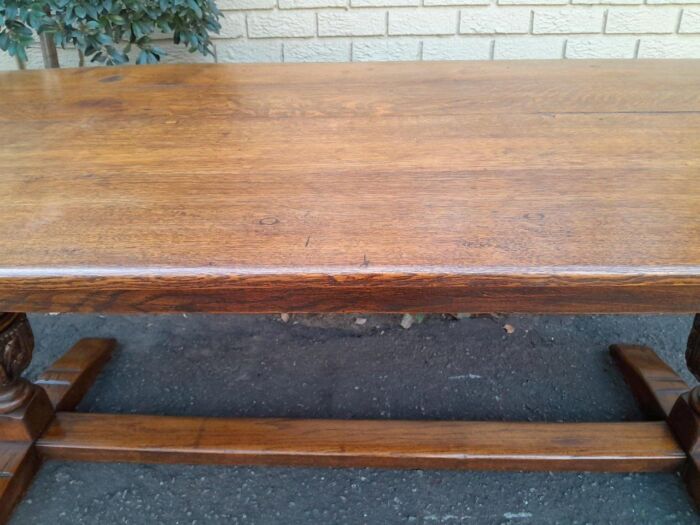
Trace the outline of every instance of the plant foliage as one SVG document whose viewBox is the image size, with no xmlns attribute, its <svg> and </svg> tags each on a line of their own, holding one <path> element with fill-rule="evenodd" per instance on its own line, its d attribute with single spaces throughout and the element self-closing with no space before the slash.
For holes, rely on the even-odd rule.
<svg viewBox="0 0 700 525">
<path fill-rule="evenodd" d="M 214 54 L 209 32 L 219 33 L 220 28 L 219 18 L 221 14 L 213 0 L 0 0 L 0 49 L 19 59 L 23 62 L 27 62 L 26 48 L 33 43 L 35 34 L 46 34 L 59 47 L 73 46 L 93 61 L 109 65 L 123 64 L 129 61 L 129 54 L 134 47 L 140 50 L 136 62 L 140 64 L 157 63 L 165 52 L 154 44 L 153 35 L 161 34 L 172 35 L 175 44 L 184 44 L 191 53 Z"/>
</svg>

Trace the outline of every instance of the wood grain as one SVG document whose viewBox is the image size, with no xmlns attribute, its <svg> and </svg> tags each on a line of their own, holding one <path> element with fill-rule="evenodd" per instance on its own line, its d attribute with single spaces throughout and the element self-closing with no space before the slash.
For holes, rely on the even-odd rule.
<svg viewBox="0 0 700 525">
<path fill-rule="evenodd" d="M 46 370 L 39 377 L 35 382 L 45 390 L 55 410 L 69 411 L 74 409 L 92 385 L 103 367 L 109 360 L 116 345 L 116 340 L 110 339 L 89 338 L 80 340 Z"/>
<path fill-rule="evenodd" d="M 692 390 L 681 395 L 675 403 L 667 421 L 669 426 L 681 448 L 688 453 L 688 461 L 683 473 L 683 477 L 689 493 L 697 507 L 700 511 L 700 386 L 695 386 Z"/>
<path fill-rule="evenodd" d="M 22 408 L 34 396 L 36 388 L 21 375 L 30 363 L 34 347 L 34 336 L 26 314 L 12 313 L 0 313 L 0 420 L 4 415 L 13 413 Z"/>
<path fill-rule="evenodd" d="M 669 428 L 681 449 L 687 453 L 688 459 L 683 468 L 683 477 L 691 497 L 700 510 L 700 386 L 696 386 L 693 390 L 689 391 L 689 387 L 651 348 L 635 345 L 612 345 L 610 349 L 625 378 L 642 408 L 650 418 L 666 420 Z"/>
<path fill-rule="evenodd" d="M 687 392 L 690 388 L 685 381 L 650 348 L 636 345 L 611 345 L 610 350 L 637 400 L 648 417 L 659 420 L 664 420 L 669 417 L 671 411 L 679 396 Z"/>
<path fill-rule="evenodd" d="M 0 525 L 8 521 L 12 511 L 31 483 L 35 473 L 39 466 L 39 459 L 32 444 L 27 443 L 0 442 Z"/>
<path fill-rule="evenodd" d="M 700 61 L 528 61 L 524 62 L 282 65 L 192 65 L 0 73 L 0 171 L 3 175 L 0 208 L 0 309 L 15 311 L 169 312 L 367 311 L 700 312 L 700 89 Z"/>
<path fill-rule="evenodd" d="M 643 471 L 672 470 L 683 464 L 685 457 L 664 423 L 526 423 L 265 419 L 215 419 L 211 418 L 58 413 L 55 421 L 37 443 L 38 449 L 44 457 L 68 460 L 144 462 L 149 463 L 178 463 L 291 465 L 485 469 L 490 470 L 542 470 Z"/>
</svg>

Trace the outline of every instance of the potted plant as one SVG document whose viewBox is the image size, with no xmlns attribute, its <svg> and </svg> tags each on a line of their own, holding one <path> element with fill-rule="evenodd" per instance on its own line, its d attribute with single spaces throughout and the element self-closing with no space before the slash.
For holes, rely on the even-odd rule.
<svg viewBox="0 0 700 525">
<path fill-rule="evenodd" d="M 0 2 L 0 49 L 15 57 L 21 69 L 27 63 L 27 48 L 34 43 L 37 34 L 40 40 L 45 67 L 59 67 L 56 47 L 74 47 L 79 54 L 79 64 L 83 66 L 86 59 L 108 65 L 117 65 L 129 62 L 132 51 L 136 53 L 136 63 L 141 64 L 157 63 L 166 53 L 154 43 L 154 36 L 164 37 L 171 35 L 174 43 L 185 45 L 190 52 L 214 56 L 214 48 L 208 33 L 218 33 L 220 29 L 219 18 L 221 14 L 213 0 L 5 0 Z"/>
</svg>

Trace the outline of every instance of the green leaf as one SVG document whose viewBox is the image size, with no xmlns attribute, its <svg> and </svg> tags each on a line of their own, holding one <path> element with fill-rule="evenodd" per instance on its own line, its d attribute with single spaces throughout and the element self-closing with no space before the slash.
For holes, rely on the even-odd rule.
<svg viewBox="0 0 700 525">
<path fill-rule="evenodd" d="M 202 12 L 199 6 L 195 0 L 187 0 L 187 3 L 189 7 L 193 10 L 198 18 L 202 18 Z"/>
<path fill-rule="evenodd" d="M 145 50 L 142 50 L 139 54 L 139 55 L 136 62 L 138 64 L 147 64 L 148 62 L 149 53 Z"/>
<path fill-rule="evenodd" d="M 169 33 L 176 44 L 184 44 L 189 51 L 212 55 L 213 45 L 209 35 L 219 31 L 221 14 L 213 0 L 0 0 L 0 51 L 26 60 L 26 47 L 32 44 L 36 35 L 46 34 L 57 47 L 75 46 L 91 61 L 106 64 L 118 64 L 128 62 L 128 55 L 134 43 L 141 48 L 137 62 L 141 64 L 156 64 L 165 54 L 164 50 L 152 45 L 151 38 L 154 32 Z"/>
</svg>

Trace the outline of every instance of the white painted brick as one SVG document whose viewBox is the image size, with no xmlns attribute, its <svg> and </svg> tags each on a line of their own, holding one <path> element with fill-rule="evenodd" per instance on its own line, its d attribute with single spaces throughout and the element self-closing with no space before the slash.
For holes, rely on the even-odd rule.
<svg viewBox="0 0 700 525">
<path fill-rule="evenodd" d="M 700 9 L 684 9 L 682 16 L 681 23 L 679 29 L 679 33 L 700 33 Z"/>
<path fill-rule="evenodd" d="M 245 63 L 268 62 L 282 62 L 282 45 L 280 41 L 257 40 L 249 41 L 237 40 L 235 41 L 223 41 L 217 42 L 217 57 L 219 62 L 234 62 Z"/>
<path fill-rule="evenodd" d="M 217 5 L 219 9 L 223 11 L 230 10 L 244 10 L 267 9 L 272 9 L 276 4 L 276 0 L 217 0 Z"/>
<path fill-rule="evenodd" d="M 497 0 L 498 5 L 562 5 L 570 3 L 568 0 Z"/>
<path fill-rule="evenodd" d="M 382 10 L 360 10 L 356 11 L 330 12 L 318 13 L 319 36 L 365 36 L 384 35 L 386 30 L 386 13 Z"/>
<path fill-rule="evenodd" d="M 663 38 L 641 38 L 639 47 L 638 58 L 700 58 L 700 39 L 691 37 L 675 37 L 672 36 Z"/>
<path fill-rule="evenodd" d="M 482 8 L 466 9 L 461 11 L 461 16 L 459 32 L 463 34 L 516 34 L 529 32 L 531 16 L 531 8 L 522 7 L 515 7 L 506 9 L 492 8 L 480 9 Z"/>
<path fill-rule="evenodd" d="M 604 17 L 604 10 L 597 8 L 589 8 L 583 7 L 579 8 L 571 7 L 571 8 L 551 10 L 552 9 L 535 9 L 533 23 L 533 34 L 593 33 L 601 33 L 603 29 Z"/>
<path fill-rule="evenodd" d="M 494 49 L 494 59 L 555 59 L 563 57 L 564 39 L 559 37 L 529 37 L 511 37 L 496 39 Z"/>
<path fill-rule="evenodd" d="M 212 34 L 220 62 L 338 61 L 355 60 L 464 60 L 496 58 L 562 58 L 562 52 L 569 58 L 634 58 L 636 48 L 640 58 L 700 58 L 700 0 L 216 0 L 223 14 L 221 35 Z M 170 35 L 161 35 L 158 44 L 168 52 L 163 62 L 210 62 L 212 58 L 188 53 L 183 46 L 172 46 Z M 58 50 L 64 66 L 78 65 L 75 50 Z M 43 65 L 38 47 L 30 48 L 30 68 L 39 68 Z M 16 69 L 15 60 L 0 51 L 0 70 Z"/>
<path fill-rule="evenodd" d="M 676 4 L 696 4 L 700 3 L 700 1 L 696 0 L 647 0 L 647 4 L 657 5 Z"/>
<path fill-rule="evenodd" d="M 347 0 L 279 0 L 279 9 L 297 9 L 312 8 L 335 7 L 345 7 L 347 4 Z"/>
<path fill-rule="evenodd" d="M 383 7 L 420 6 L 420 0 L 350 0 L 351 6 L 354 7 Z"/>
<path fill-rule="evenodd" d="M 175 45 L 170 38 L 169 40 L 160 40 L 153 42 L 167 53 L 161 57 L 161 63 L 169 64 L 176 63 L 213 63 L 215 58 L 210 55 L 203 55 L 199 53 L 190 53 L 186 46 L 182 45 Z M 130 63 L 134 64 L 138 56 L 139 50 L 133 46 L 130 55 Z M 218 47 L 217 45 L 219 41 L 215 41 L 215 45 L 218 53 Z M 68 64 L 60 63 L 64 68 Z"/>
<path fill-rule="evenodd" d="M 476 5 L 488 5 L 491 3 L 490 0 L 424 0 L 422 5 L 429 6 L 452 6 L 463 5 L 467 6 Z"/>
<path fill-rule="evenodd" d="M 350 42 L 336 39 L 327 39 L 329 40 L 311 41 L 290 41 L 284 43 L 284 62 L 346 62 L 350 60 L 351 54 Z"/>
<path fill-rule="evenodd" d="M 220 34 L 216 35 L 219 38 L 237 38 L 243 36 L 245 32 L 245 26 L 244 15 L 238 13 L 224 12 L 224 16 L 220 19 L 221 27 Z"/>
<path fill-rule="evenodd" d="M 634 37 L 613 37 L 598 36 L 594 37 L 576 37 L 567 39 L 566 52 L 566 58 L 591 59 L 602 59 L 606 58 L 627 59 L 634 58 L 636 46 L 638 39 Z"/>
<path fill-rule="evenodd" d="M 476 38 L 472 37 L 462 38 L 443 38 L 427 39 L 423 41 L 423 52 L 422 56 L 423 60 L 488 60 L 490 56 L 492 41 L 490 38 Z"/>
<path fill-rule="evenodd" d="M 307 37 L 314 36 L 316 28 L 316 16 L 314 12 L 305 11 L 301 12 L 288 13 L 277 12 L 266 14 L 254 14 L 248 15 L 248 34 L 250 38 L 294 37 Z"/>
<path fill-rule="evenodd" d="M 610 34 L 621 33 L 650 33 L 654 34 L 671 33 L 675 31 L 679 15 L 679 10 L 675 8 L 611 8 L 608 12 L 607 23 L 605 28 L 605 32 Z"/>
<path fill-rule="evenodd" d="M 0 52 L 0 71 L 12 71 L 18 69 L 16 63 L 15 58 L 10 56 L 7 52 Z M 31 56 L 30 59 L 31 62 Z"/>
<path fill-rule="evenodd" d="M 645 0 L 572 0 L 571 4 L 578 5 L 634 5 L 643 4 Z"/>
<path fill-rule="evenodd" d="M 352 51 L 352 59 L 355 61 L 394 61 L 419 60 L 419 41 L 415 40 L 393 39 L 377 39 L 370 41 L 357 41 L 353 42 Z"/>
<path fill-rule="evenodd" d="M 37 42 L 27 49 L 28 62 L 26 64 L 26 69 L 43 69 L 43 58 Z M 62 49 L 57 49 L 59 61 L 61 67 L 78 67 L 78 55 L 76 49 Z M 18 69 L 15 57 L 11 57 L 8 53 L 0 50 L 0 71 L 10 70 L 14 70 Z M 86 60 L 87 67 L 103 67 Z"/>
<path fill-rule="evenodd" d="M 390 11 L 388 30 L 390 35 L 428 35 L 453 34 L 457 32 L 458 15 L 458 11 L 453 9 L 433 8 L 425 8 L 421 9 L 405 9 Z"/>
</svg>

